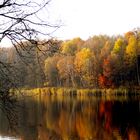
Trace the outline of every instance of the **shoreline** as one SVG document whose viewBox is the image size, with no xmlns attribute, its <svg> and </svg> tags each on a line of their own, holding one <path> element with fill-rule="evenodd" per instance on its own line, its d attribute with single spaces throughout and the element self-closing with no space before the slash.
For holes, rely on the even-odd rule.
<svg viewBox="0 0 140 140">
<path fill-rule="evenodd" d="M 135 89 L 122 88 L 118 88 L 110 89 L 112 88 L 106 89 L 91 89 L 85 88 L 87 89 L 79 88 L 62 87 L 44 87 L 40 88 L 31 88 L 33 89 L 22 88 L 18 90 L 15 90 L 15 93 L 19 94 L 18 93 L 30 95 L 38 94 L 53 95 L 61 95 L 66 96 L 64 95 L 73 96 L 91 96 L 89 95 L 98 96 L 96 97 L 101 96 L 140 96 L 140 89 L 134 88 Z"/>
</svg>

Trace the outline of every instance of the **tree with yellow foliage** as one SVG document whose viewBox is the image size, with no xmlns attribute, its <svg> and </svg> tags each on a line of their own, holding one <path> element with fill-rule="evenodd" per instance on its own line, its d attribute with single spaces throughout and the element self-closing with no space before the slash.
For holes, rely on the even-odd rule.
<svg viewBox="0 0 140 140">
<path fill-rule="evenodd" d="M 74 38 L 73 40 L 69 40 L 62 43 L 61 50 L 62 53 L 64 54 L 71 55 L 75 55 L 76 51 L 80 49 L 80 48 L 84 42 L 84 41 L 79 38 Z"/>
<path fill-rule="evenodd" d="M 133 70 L 134 75 L 131 75 L 135 77 L 136 75 L 137 79 L 138 85 L 140 85 L 140 81 L 139 68 L 137 60 L 138 62 L 138 53 L 140 50 L 140 41 L 139 39 L 140 35 L 135 32 L 134 31 L 132 35 L 132 33 L 128 36 L 127 37 L 128 44 L 126 48 L 126 63 L 128 67 L 132 72 Z"/>
<path fill-rule="evenodd" d="M 72 56 L 66 56 L 64 57 L 58 61 L 57 66 L 59 72 L 60 78 L 60 80 L 62 80 L 65 86 L 70 86 L 74 87 L 76 86 L 75 82 L 75 78 L 74 65 L 74 57 Z"/>
<path fill-rule="evenodd" d="M 75 69 L 79 76 L 81 84 L 83 84 L 81 85 L 85 87 L 87 86 L 91 86 L 93 81 L 92 82 L 93 76 L 92 74 L 93 70 L 93 60 L 94 60 L 93 56 L 93 52 L 88 48 L 84 48 L 76 54 L 74 65 L 75 65 Z"/>
</svg>

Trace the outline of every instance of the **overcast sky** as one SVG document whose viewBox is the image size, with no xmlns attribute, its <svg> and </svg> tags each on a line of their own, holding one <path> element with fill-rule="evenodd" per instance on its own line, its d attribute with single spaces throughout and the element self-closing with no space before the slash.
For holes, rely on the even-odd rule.
<svg viewBox="0 0 140 140">
<path fill-rule="evenodd" d="M 104 34 L 110 35 L 123 34 L 128 31 L 138 27 L 140 26 L 140 0 L 52 0 L 49 9 L 50 14 L 53 19 L 57 19 L 62 20 L 63 26 L 59 30 L 55 32 L 55 36 L 61 39 L 70 39 L 76 37 L 81 37 L 82 39 L 86 39 L 93 35 Z"/>
<path fill-rule="evenodd" d="M 41 16 L 47 18 L 53 22 L 56 23 L 56 22 L 61 20 L 61 22 L 62 26 L 55 32 L 54 32 L 53 36 L 59 39 L 71 39 L 76 37 L 80 37 L 85 40 L 94 35 L 104 34 L 111 35 L 116 35 L 120 34 L 122 35 L 126 32 L 134 29 L 135 28 L 140 27 L 140 0 L 51 0 L 50 4 L 48 6 L 46 11 L 43 11 Z M 1 42 L 0 46 L 9 46 L 9 41 L 5 39 L 5 40 Z"/>
</svg>

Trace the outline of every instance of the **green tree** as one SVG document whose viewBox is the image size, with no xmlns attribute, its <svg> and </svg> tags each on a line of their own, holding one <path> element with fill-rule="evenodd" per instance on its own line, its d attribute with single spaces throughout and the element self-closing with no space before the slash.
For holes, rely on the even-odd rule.
<svg viewBox="0 0 140 140">
<path fill-rule="evenodd" d="M 81 47 L 83 45 L 84 41 L 79 38 L 74 38 L 73 40 L 69 40 L 62 43 L 61 50 L 63 54 L 71 55 L 75 55 L 76 51 L 78 51 Z"/>
</svg>

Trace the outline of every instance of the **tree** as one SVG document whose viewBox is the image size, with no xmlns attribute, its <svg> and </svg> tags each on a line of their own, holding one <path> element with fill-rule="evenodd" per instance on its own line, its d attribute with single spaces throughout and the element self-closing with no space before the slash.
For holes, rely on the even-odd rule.
<svg viewBox="0 0 140 140">
<path fill-rule="evenodd" d="M 71 55 L 75 55 L 76 51 L 78 51 L 81 47 L 83 45 L 84 41 L 79 38 L 74 38 L 74 39 L 63 42 L 61 46 L 61 52 L 64 54 Z"/>
<path fill-rule="evenodd" d="M 137 41 L 134 35 L 132 36 L 130 36 L 128 42 L 128 44 L 126 48 L 126 54 L 129 60 L 129 64 L 130 66 L 134 65 L 134 64 L 136 60 L 136 54 L 137 56 L 136 52 L 137 48 L 136 49 L 137 45 Z"/>
<path fill-rule="evenodd" d="M 44 16 L 42 20 L 41 14 L 42 10 L 44 10 L 50 1 L 48 0 L 42 0 L 38 2 L 34 0 L 19 1 L 17 0 L 2 0 L 0 3 L 0 13 L 1 21 L 0 26 L 1 24 L 0 33 L 0 40 L 1 42 L 4 38 L 8 38 L 14 45 L 15 43 L 19 44 L 19 41 L 23 42 L 21 41 L 27 40 L 33 42 L 40 34 L 43 35 L 50 35 L 48 31 L 48 27 L 53 29 L 58 27 L 57 25 L 53 25 L 49 23 L 48 19 L 46 20 Z"/>
<path fill-rule="evenodd" d="M 55 31 L 59 26 L 57 24 L 53 24 L 49 22 L 46 15 L 42 17 L 41 15 L 42 9 L 44 13 L 46 9 L 46 8 L 50 1 L 51 0 L 41 0 L 37 1 L 33 0 L 1 0 L 0 3 L 0 44 L 5 39 L 10 40 L 19 57 L 18 57 L 25 65 L 26 63 L 29 69 L 29 64 L 27 64 L 25 60 L 26 56 L 23 56 L 28 53 L 31 57 L 36 57 L 38 56 L 38 61 L 40 60 L 38 55 L 32 56 L 31 52 L 33 47 L 37 51 L 35 52 L 41 51 L 39 47 L 39 45 L 50 44 L 51 44 L 51 41 L 42 42 L 38 42 L 38 38 L 43 38 L 44 36 L 48 38 L 52 38 L 51 36 L 51 32 Z M 13 93 L 9 92 L 9 89 L 13 88 L 17 89 L 19 85 L 17 85 L 19 71 L 14 67 L 15 65 L 10 62 L 6 62 L 1 59 L 0 60 L 0 102 L 5 103 L 4 108 L 1 109 L 4 110 L 4 111 L 9 121 L 11 117 L 13 122 L 13 117 L 17 116 L 12 111 L 16 102 L 16 96 L 14 96 L 14 91 Z M 21 70 L 21 75 L 25 74 L 28 71 Z M 21 80 L 25 79 L 20 77 L 21 79 L 19 80 Z M 41 69 L 36 70 L 39 72 L 40 70 Z M 47 11 L 45 14 L 48 13 Z M 31 47 L 26 47 L 29 46 Z"/>
<path fill-rule="evenodd" d="M 51 0 L 42 0 L 38 1 L 32 0 L 25 0 L 21 1 L 17 0 L 1 0 L 0 3 L 0 44 L 4 39 L 8 39 L 13 45 L 21 60 L 24 61 L 25 57 L 24 54 L 28 54 L 22 52 L 27 52 L 31 55 L 30 51 L 32 50 L 32 46 L 40 51 L 39 47 L 39 42 L 37 41 L 38 37 L 41 37 L 46 36 L 50 37 L 50 33 L 55 30 L 59 27 L 57 24 L 53 24 L 48 21 L 47 16 L 43 16 L 43 18 L 41 15 L 42 9 L 44 13 L 46 11 L 45 10 L 50 1 Z M 0 66 L 1 75 L 4 79 L 5 77 L 10 80 L 5 80 L 8 82 L 1 82 L 1 89 L 6 87 L 4 84 L 12 85 L 10 87 L 16 87 L 16 85 L 14 86 L 14 80 L 13 82 L 14 77 L 10 78 L 7 74 L 12 66 L 12 64 L 8 63 L 3 62 L 5 61 L 0 60 L 1 68 Z M 7 87 L 7 91 L 9 89 L 8 85 Z M 25 46 L 30 46 L 31 50 L 30 48 Z M 27 43 L 23 42 L 27 41 Z M 3 70 L 4 67 L 4 72 Z"/>
<path fill-rule="evenodd" d="M 126 36 L 127 41 L 128 45 L 127 43 L 125 54 L 125 62 L 127 67 L 129 71 L 128 70 L 128 75 L 130 78 L 129 80 L 134 82 L 130 84 L 136 84 L 135 81 L 137 78 L 137 83 L 140 84 L 138 69 L 137 61 L 138 53 L 138 41 L 137 37 L 134 32 L 129 32 L 126 34 L 127 38 Z"/>
<path fill-rule="evenodd" d="M 108 39 L 105 43 L 105 44 L 101 50 L 100 54 L 99 55 L 99 61 L 100 59 L 99 64 L 99 71 L 98 69 L 99 75 L 98 80 L 100 88 L 101 87 L 105 87 L 105 84 L 106 80 L 104 76 L 103 77 L 103 72 L 104 60 L 108 58 L 107 57 L 111 54 L 110 53 L 114 44 L 114 40 L 113 42 L 112 39 Z"/>
<path fill-rule="evenodd" d="M 79 51 L 76 55 L 74 63 L 75 67 L 75 69 L 80 79 L 80 84 L 81 82 L 82 86 L 86 87 L 87 86 L 92 86 L 93 74 L 92 76 L 93 68 L 93 54 L 91 50 L 92 49 L 87 48 L 83 48 L 83 49 Z"/>
<path fill-rule="evenodd" d="M 116 81 L 116 84 L 120 84 L 123 85 L 124 83 L 124 77 L 126 73 L 125 67 L 124 56 L 126 48 L 126 43 L 124 39 L 125 38 L 118 38 L 115 42 L 113 49 L 111 52 L 112 59 L 117 62 L 115 63 L 114 64 L 114 74 L 116 78 L 115 77 Z"/>
<path fill-rule="evenodd" d="M 103 62 L 103 60 L 107 58 L 111 51 L 114 44 L 114 42 L 110 40 L 107 40 L 105 43 L 105 44 L 101 50 L 100 55 L 100 60 L 102 64 Z"/>
<path fill-rule="evenodd" d="M 98 85 L 98 77 L 100 74 L 101 72 L 102 74 L 102 70 L 101 68 L 103 60 L 100 59 L 103 59 L 102 54 L 103 54 L 102 51 L 103 48 L 107 48 L 104 50 L 108 50 L 103 52 L 107 52 L 110 48 L 109 45 L 112 43 L 107 43 L 110 38 L 108 36 L 104 35 L 100 35 L 98 36 L 94 36 L 91 38 L 90 38 L 85 42 L 84 47 L 90 48 L 91 51 L 92 49 L 92 56 L 94 60 L 92 62 L 92 78 L 93 78 L 92 80 L 94 84 L 94 88 L 95 86 L 97 89 Z M 104 47 L 105 46 L 107 47 Z"/>
<path fill-rule="evenodd" d="M 119 54 L 118 55 L 122 56 L 125 50 L 125 42 L 123 38 L 118 38 L 115 43 L 113 50 L 114 55 L 115 54 Z"/>
<path fill-rule="evenodd" d="M 61 57 L 60 55 L 55 55 L 52 57 L 48 57 L 45 61 L 45 70 L 46 80 L 46 84 L 44 85 L 49 86 L 57 86 L 61 85 L 59 78 L 59 76 L 57 66 L 58 61 L 62 58 Z"/>
<path fill-rule="evenodd" d="M 65 86 L 71 86 L 75 87 L 76 86 L 75 79 L 74 63 L 74 57 L 72 56 L 64 56 L 63 58 L 58 61 L 57 66 L 61 80 L 65 81 L 66 82 Z"/>
</svg>

